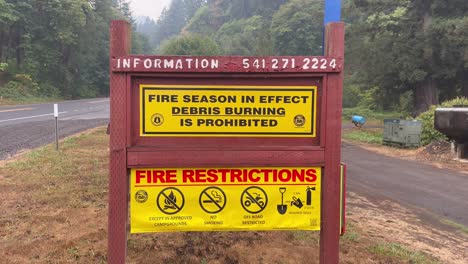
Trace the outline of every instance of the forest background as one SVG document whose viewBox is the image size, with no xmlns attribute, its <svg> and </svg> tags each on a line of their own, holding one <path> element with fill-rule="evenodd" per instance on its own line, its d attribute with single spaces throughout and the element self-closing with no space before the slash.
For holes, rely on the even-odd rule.
<svg viewBox="0 0 468 264">
<path fill-rule="evenodd" d="M 128 19 L 134 26 L 132 53 L 144 54 L 185 55 L 242 55 L 249 56 L 272 55 L 322 55 L 324 0 L 173 0 L 157 21 L 147 18 L 133 18 L 127 0 L 0 0 L 0 96 L 6 98 L 39 97 L 50 97 L 71 99 L 109 95 L 108 70 L 109 23 L 113 19 Z M 378 111 L 390 110 L 416 115 L 443 101 L 460 96 L 468 97 L 468 0 L 343 0 L 342 18 L 346 25 L 346 51 L 345 66 L 344 107 L 356 107 Z"/>
</svg>

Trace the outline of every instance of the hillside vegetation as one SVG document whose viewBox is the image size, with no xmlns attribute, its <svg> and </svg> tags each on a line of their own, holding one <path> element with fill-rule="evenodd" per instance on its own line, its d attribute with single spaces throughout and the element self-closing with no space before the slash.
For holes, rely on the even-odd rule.
<svg viewBox="0 0 468 264">
<path fill-rule="evenodd" d="M 464 0 L 434 0 L 420 1 L 398 0 L 344 0 L 342 15 L 346 25 L 346 45 L 344 107 L 358 107 L 378 111 L 398 111 L 416 115 L 427 110 L 432 105 L 460 96 L 468 97 L 468 2 Z M 191 54 L 192 50 L 205 51 L 207 55 L 320 55 L 322 51 L 323 13 L 324 0 L 173 0 L 157 21 L 147 20 L 138 25 L 138 30 L 147 35 L 156 53 L 163 54 Z M 211 46 L 204 49 L 183 44 L 195 42 L 191 38 L 198 39 L 200 34 L 205 39 L 199 44 Z"/>
<path fill-rule="evenodd" d="M 94 97 L 100 95 L 108 95 L 109 51 L 109 27 L 111 19 L 123 19 L 132 20 L 128 1 L 118 0 L 6 0 L 0 0 L 0 99 L 24 100 L 29 97 L 50 97 L 73 98 Z M 150 52 L 148 43 L 141 34 L 135 34 L 133 38 L 134 52 Z"/>
<path fill-rule="evenodd" d="M 346 45 L 344 107 L 356 107 L 377 111 L 391 111 L 405 112 L 414 116 L 429 109 L 432 105 L 461 96 L 468 97 L 468 0 L 416 0 L 343 0 L 342 17 L 346 24 Z M 109 25 L 111 19 L 126 19 L 134 23 L 129 7 L 129 0 L 0 0 L 0 98 L 50 97 L 77 98 L 108 95 L 108 63 Z M 142 18 L 134 28 L 138 33 L 133 34 L 133 53 L 212 55 L 322 55 L 324 0 L 172 0 L 157 21 Z"/>
</svg>

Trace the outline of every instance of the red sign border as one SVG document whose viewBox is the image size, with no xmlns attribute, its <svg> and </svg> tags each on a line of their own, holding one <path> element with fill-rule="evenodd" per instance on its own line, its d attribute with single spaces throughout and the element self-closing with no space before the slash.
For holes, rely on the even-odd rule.
<svg viewBox="0 0 468 264">
<path fill-rule="evenodd" d="M 308 76 L 315 73 L 323 73 L 324 101 L 323 107 L 324 111 L 320 118 L 326 117 L 321 124 L 321 144 L 310 148 L 315 155 L 295 158 L 305 158 L 323 162 L 321 227 L 320 236 L 320 263 L 338 263 L 339 257 L 340 203 L 340 166 L 341 144 L 341 122 L 344 44 L 344 22 L 328 23 L 325 30 L 325 58 L 336 58 L 338 66 L 333 70 L 306 71 L 296 68 L 278 70 L 267 67 L 261 69 L 244 67 L 234 60 L 234 64 L 224 64 L 223 73 L 247 73 L 251 74 L 262 73 L 272 74 L 281 73 L 288 73 L 295 76 L 303 75 Z M 121 71 L 114 68 L 117 58 L 142 57 L 140 56 L 130 55 L 131 43 L 131 26 L 127 21 L 119 20 L 111 22 L 110 37 L 110 81 L 111 105 L 109 184 L 108 259 L 108 263 L 125 263 L 127 246 L 128 196 L 129 189 L 128 174 L 128 163 L 131 153 L 128 149 L 132 140 L 129 130 L 131 126 L 130 109 L 131 100 L 128 89 L 132 84 L 132 76 L 135 74 L 139 75 L 160 73 L 171 71 L 145 70 L 137 68 Z M 215 73 L 216 71 L 185 69 L 185 73 Z M 222 166 L 223 159 L 211 160 L 211 165 L 220 161 L 219 165 Z M 171 155 L 177 158 L 177 150 Z M 226 61 L 230 61 L 232 57 L 226 57 Z M 253 59 L 265 57 L 249 57 Z M 179 68 L 173 72 L 181 72 Z M 294 164 L 284 164 L 288 166 L 294 166 Z M 197 166 L 204 166 L 200 162 Z M 170 157 L 166 157 L 169 163 Z"/>
</svg>

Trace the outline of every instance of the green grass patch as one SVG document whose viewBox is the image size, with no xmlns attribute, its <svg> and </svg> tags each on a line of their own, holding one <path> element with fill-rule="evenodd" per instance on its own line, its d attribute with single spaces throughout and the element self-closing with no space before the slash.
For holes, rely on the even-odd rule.
<svg viewBox="0 0 468 264">
<path fill-rule="evenodd" d="M 360 238 L 359 234 L 355 232 L 351 231 L 347 231 L 343 236 L 342 238 L 348 241 L 353 242 L 358 242 Z"/>
<path fill-rule="evenodd" d="M 346 227 L 346 231 L 342 237 L 341 235 L 341 239 L 350 242 L 360 242 L 358 241 L 362 238 L 361 237 L 359 233 L 361 232 L 355 224 L 354 222 L 348 221 L 347 220 Z"/>
<path fill-rule="evenodd" d="M 0 106 L 19 105 L 36 104 L 53 102 L 62 101 L 64 100 L 60 98 L 44 97 L 25 97 L 23 98 L 18 98 L 14 99 L 10 98 L 0 98 Z"/>
<path fill-rule="evenodd" d="M 399 244 L 395 243 L 380 243 L 369 248 L 369 251 L 377 255 L 393 258 L 396 258 L 400 260 L 406 261 L 412 264 L 434 264 L 439 263 L 435 259 L 424 253 L 416 251 L 412 251 Z"/>
<path fill-rule="evenodd" d="M 364 129 L 355 129 L 345 130 L 343 133 L 342 137 L 345 139 L 356 141 L 371 143 L 382 144 L 383 133 L 382 129 L 368 129 L 362 128 Z"/>
<path fill-rule="evenodd" d="M 380 112 L 368 109 L 356 107 L 357 108 L 343 108 L 342 116 L 342 120 L 345 122 L 351 123 L 351 119 L 353 115 L 362 116 L 366 118 L 366 125 L 383 125 L 383 119 L 390 119 L 398 118 L 402 117 L 405 118 L 409 116 L 407 113 L 395 112 Z"/>
<path fill-rule="evenodd" d="M 442 223 L 453 227 L 468 235 L 468 227 L 464 225 L 446 219 L 441 221 Z"/>
</svg>

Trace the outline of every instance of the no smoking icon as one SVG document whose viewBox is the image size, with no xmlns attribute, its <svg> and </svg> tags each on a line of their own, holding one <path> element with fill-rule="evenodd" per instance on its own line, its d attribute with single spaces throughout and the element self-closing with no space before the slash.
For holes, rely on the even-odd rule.
<svg viewBox="0 0 468 264">
<path fill-rule="evenodd" d="M 199 199 L 199 203 L 202 209 L 206 212 L 212 214 L 217 213 L 223 210 L 226 204 L 226 196 L 223 190 L 217 187 L 208 187 L 201 192 Z"/>
</svg>

